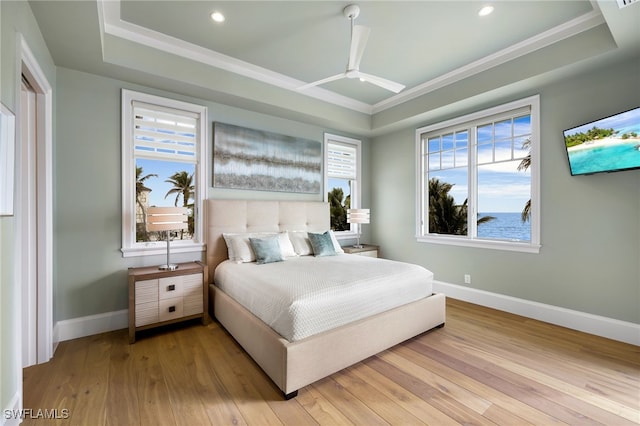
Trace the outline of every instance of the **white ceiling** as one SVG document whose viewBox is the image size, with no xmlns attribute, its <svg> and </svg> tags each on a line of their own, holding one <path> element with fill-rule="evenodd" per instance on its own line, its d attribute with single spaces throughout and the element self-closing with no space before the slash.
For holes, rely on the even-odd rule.
<svg viewBox="0 0 640 426">
<path fill-rule="evenodd" d="M 620 11 L 614 1 L 554 1 L 359 1 L 361 12 L 355 24 L 370 26 L 371 33 L 360 67 L 362 71 L 402 83 L 408 87 L 398 95 L 356 79 L 345 79 L 300 92 L 298 86 L 345 71 L 348 56 L 350 23 L 341 13 L 348 1 L 96 1 L 29 1 L 56 65 L 121 78 L 129 72 L 139 80 L 141 75 L 174 79 L 169 70 L 179 65 L 175 80 L 230 96 L 238 96 L 267 104 L 295 100 L 303 109 L 309 99 L 370 115 L 386 110 L 483 72 L 529 57 L 539 61 L 542 53 L 583 37 L 584 53 L 567 52 L 566 58 L 548 55 L 549 64 L 567 65 L 610 50 L 640 50 L 640 1 Z M 209 16 L 214 9 L 225 14 L 226 22 L 215 24 Z M 478 17 L 479 8 L 488 3 L 496 7 L 487 17 Z M 602 46 L 594 46 L 593 32 L 600 27 L 607 29 L 598 33 Z M 523 75 L 529 76 L 536 65 L 529 64 Z M 541 66 L 540 73 L 549 71 Z"/>
</svg>

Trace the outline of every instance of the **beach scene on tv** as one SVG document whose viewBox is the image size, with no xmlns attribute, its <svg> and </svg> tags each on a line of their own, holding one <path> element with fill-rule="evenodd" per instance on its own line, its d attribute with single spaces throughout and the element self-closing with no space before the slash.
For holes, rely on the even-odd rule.
<svg viewBox="0 0 640 426">
<path fill-rule="evenodd" d="M 585 174 L 640 168 L 640 107 L 564 131 L 564 136 L 572 175 Z"/>
</svg>

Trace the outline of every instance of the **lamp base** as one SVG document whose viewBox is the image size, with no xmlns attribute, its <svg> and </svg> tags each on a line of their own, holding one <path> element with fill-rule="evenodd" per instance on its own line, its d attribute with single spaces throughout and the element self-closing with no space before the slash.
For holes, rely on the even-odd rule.
<svg viewBox="0 0 640 426">
<path fill-rule="evenodd" d="M 363 248 L 364 246 L 360 244 L 355 244 L 351 247 L 356 248 Z"/>
<path fill-rule="evenodd" d="M 175 264 L 163 264 L 165 265 L 161 265 L 157 268 L 160 270 L 168 270 L 172 271 L 178 269 L 179 265 Z"/>
</svg>

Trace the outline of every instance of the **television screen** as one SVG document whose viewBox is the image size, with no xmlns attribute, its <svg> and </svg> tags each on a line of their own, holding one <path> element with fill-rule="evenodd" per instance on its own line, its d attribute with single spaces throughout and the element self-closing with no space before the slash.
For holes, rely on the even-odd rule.
<svg viewBox="0 0 640 426">
<path fill-rule="evenodd" d="M 625 170 L 640 168 L 640 107 L 633 109 L 575 127 L 564 131 L 564 137 L 569 164 L 572 176 Z"/>
</svg>

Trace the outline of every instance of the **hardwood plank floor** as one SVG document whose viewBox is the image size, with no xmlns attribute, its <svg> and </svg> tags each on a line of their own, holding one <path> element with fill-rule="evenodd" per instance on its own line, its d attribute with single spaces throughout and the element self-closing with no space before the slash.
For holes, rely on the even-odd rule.
<svg viewBox="0 0 640 426">
<path fill-rule="evenodd" d="M 194 322 L 146 332 L 133 345 L 129 345 L 127 330 L 119 331 L 62 342 L 49 363 L 24 369 L 24 405 L 36 418 L 26 418 L 23 424 L 100 425 L 373 425 L 465 424 L 484 425 L 640 425 L 640 347 L 613 341 L 448 298 L 446 326 L 410 340 L 300 390 L 297 398 L 285 402 L 279 390 L 215 320 L 206 327 Z M 38 410 L 58 414 L 58 419 L 43 419 Z"/>
</svg>

